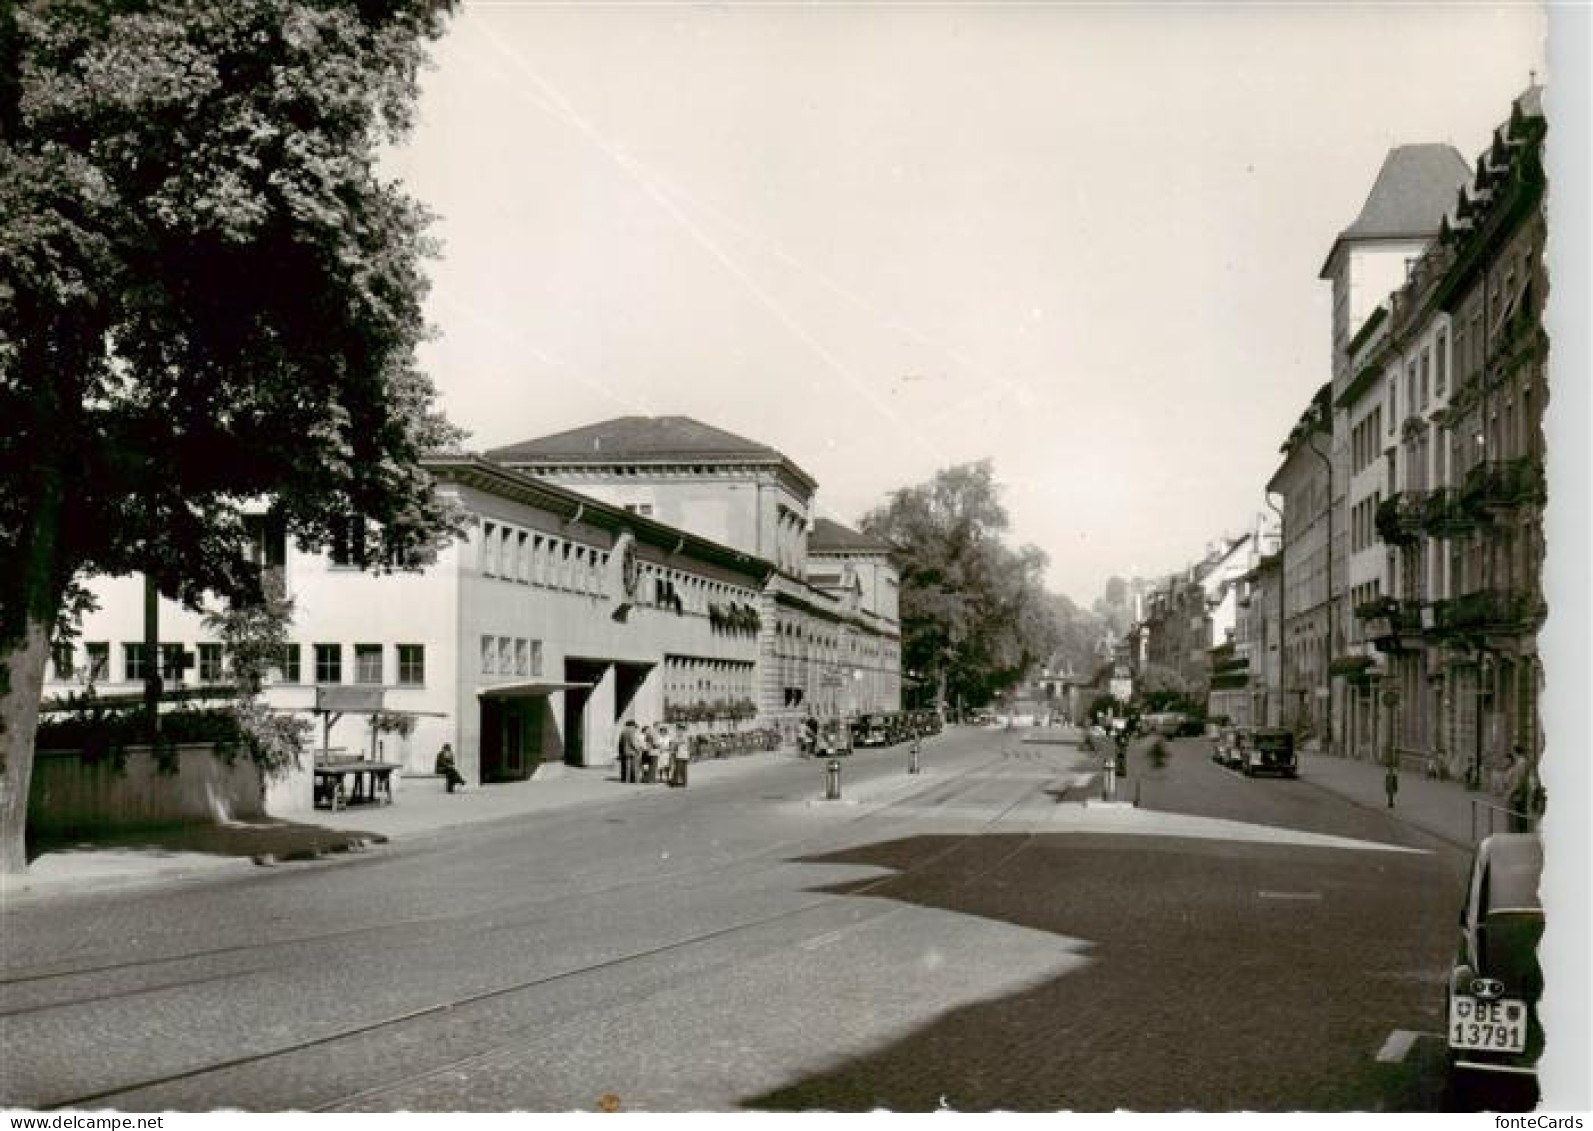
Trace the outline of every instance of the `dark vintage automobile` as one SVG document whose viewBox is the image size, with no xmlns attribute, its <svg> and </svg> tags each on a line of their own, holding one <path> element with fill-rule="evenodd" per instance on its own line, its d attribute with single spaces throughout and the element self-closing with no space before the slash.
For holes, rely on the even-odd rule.
<svg viewBox="0 0 1593 1131">
<path fill-rule="evenodd" d="M 1531 832 L 1490 835 L 1477 846 L 1460 916 L 1457 952 L 1446 991 L 1446 1037 L 1452 1085 L 1457 1092 L 1470 1092 L 1485 1078 L 1513 1077 L 1535 1089 L 1535 1066 L 1543 1049 L 1543 1034 L 1537 1012 L 1543 981 L 1537 950 L 1545 926 L 1539 888 L 1544 854 L 1540 838 Z"/>
<path fill-rule="evenodd" d="M 1214 742 L 1212 752 L 1212 759 L 1221 765 L 1233 767 L 1238 767 L 1241 753 L 1241 728 L 1233 727 L 1225 727 L 1219 729 Z"/>
<path fill-rule="evenodd" d="M 1294 778 L 1299 771 L 1293 732 L 1283 728 L 1263 727 L 1240 731 L 1240 768 L 1247 777 L 1268 772 Z"/>
<path fill-rule="evenodd" d="M 889 740 L 886 719 L 884 714 L 868 714 L 861 717 L 854 728 L 855 744 L 859 747 L 881 747 L 887 745 Z"/>
</svg>

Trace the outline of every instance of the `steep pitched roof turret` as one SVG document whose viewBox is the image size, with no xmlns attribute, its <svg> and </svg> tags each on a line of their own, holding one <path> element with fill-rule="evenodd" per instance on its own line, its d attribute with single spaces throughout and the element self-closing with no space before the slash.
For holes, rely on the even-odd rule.
<svg viewBox="0 0 1593 1131">
<path fill-rule="evenodd" d="M 1447 211 L 1452 207 L 1457 189 L 1467 182 L 1472 172 L 1462 155 L 1449 144 L 1402 145 L 1390 150 L 1356 220 L 1339 234 L 1322 267 L 1320 278 L 1331 278 L 1330 268 L 1340 247 L 1347 243 L 1375 240 L 1429 238 L 1437 234 Z"/>
</svg>

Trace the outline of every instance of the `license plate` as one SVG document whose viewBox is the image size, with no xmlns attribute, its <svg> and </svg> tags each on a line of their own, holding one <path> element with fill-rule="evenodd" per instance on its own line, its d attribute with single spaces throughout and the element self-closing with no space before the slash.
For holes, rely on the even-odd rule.
<svg viewBox="0 0 1593 1131">
<path fill-rule="evenodd" d="M 1487 1001 L 1467 996 L 1451 997 L 1447 1043 L 1451 1048 L 1508 1052 L 1522 1052 L 1526 1049 L 1528 1012 L 1524 1003 L 1518 1000 Z"/>
</svg>

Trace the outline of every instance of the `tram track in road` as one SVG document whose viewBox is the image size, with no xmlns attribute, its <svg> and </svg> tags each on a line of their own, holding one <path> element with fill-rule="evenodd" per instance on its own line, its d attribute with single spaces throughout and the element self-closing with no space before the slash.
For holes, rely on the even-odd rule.
<svg viewBox="0 0 1593 1131">
<path fill-rule="evenodd" d="M 754 917 L 566 969 L 450 998 L 260 1051 L 217 1060 L 51 1101 L 43 1110 L 55 1110 L 99 1105 L 147 1090 L 195 1081 L 355 1040 L 387 1029 L 445 1016 L 458 1018 L 462 1011 L 585 977 L 599 976 L 617 969 L 836 906 L 833 895 L 769 914 Z M 903 868 L 849 889 L 848 896 L 867 895 L 903 877 L 937 865 L 1001 823 L 1014 810 L 1032 797 L 1027 787 L 975 830 Z M 313 1109 L 327 1110 L 402 1087 L 410 1087 L 418 1080 L 450 1072 L 508 1049 L 537 1027 L 524 1026 L 507 1034 L 513 1039 L 496 1041 L 492 1049 L 476 1051 L 372 1089 L 336 1096 Z M 1015 849 L 960 881 L 969 884 L 1005 865 L 1036 836 L 1031 831 Z M 1005 752 L 956 776 L 964 778 L 1008 760 Z M 900 907 L 886 906 L 867 917 L 868 923 L 900 912 Z M 909 819 L 924 815 L 908 811 L 903 815 Z M 817 835 L 796 843 L 816 841 Z"/>
<path fill-rule="evenodd" d="M 43 971 L 9 972 L 0 977 L 0 990 L 133 971 L 158 970 L 277 951 L 291 951 L 273 961 L 249 962 L 229 970 L 165 978 L 149 984 L 0 1008 L 0 1019 L 32 1015 L 251 976 L 294 967 L 306 958 L 303 952 L 330 943 L 353 942 L 365 937 L 384 936 L 392 953 L 390 936 L 396 929 L 419 928 L 427 933 L 399 948 L 420 950 L 436 944 L 435 933 L 454 935 L 475 925 L 496 931 L 520 929 L 559 904 L 616 894 L 668 880 L 696 880 L 693 889 L 718 881 L 724 873 L 770 857 L 788 857 L 836 836 L 836 828 L 774 842 L 746 853 L 732 854 L 709 866 L 698 865 L 628 877 L 604 884 L 455 913 L 415 916 L 323 932 L 189 951 L 178 954 Z M 1006 744 L 999 752 L 930 785 L 944 795 L 926 810 L 918 800 L 922 791 L 891 799 L 850 817 L 841 828 L 893 818 L 905 823 L 921 820 L 953 799 L 968 780 L 1017 760 Z M 784 859 L 767 862 L 764 869 L 782 866 Z"/>
</svg>

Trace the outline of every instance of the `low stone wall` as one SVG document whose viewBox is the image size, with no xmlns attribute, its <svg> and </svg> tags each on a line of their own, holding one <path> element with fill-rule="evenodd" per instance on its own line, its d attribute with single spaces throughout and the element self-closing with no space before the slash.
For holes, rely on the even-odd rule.
<svg viewBox="0 0 1593 1131">
<path fill-rule="evenodd" d="M 148 747 L 129 747 L 120 766 L 109 756 L 87 761 L 76 751 L 40 751 L 35 757 L 29 799 L 29 830 L 35 835 L 62 836 L 112 832 L 165 825 L 259 819 L 265 816 L 265 792 L 259 770 L 247 755 L 239 755 L 229 764 L 208 743 L 178 746 L 175 773 L 161 773 Z"/>
</svg>

